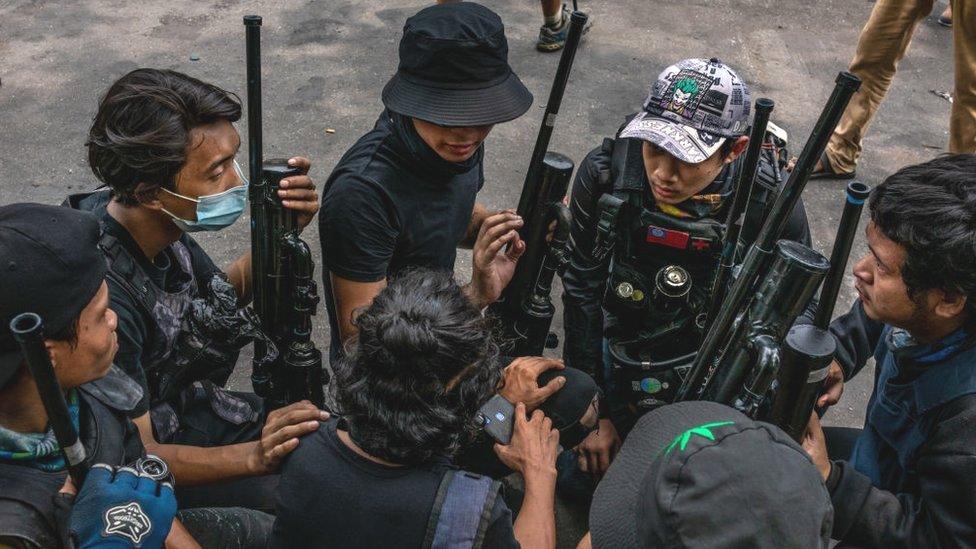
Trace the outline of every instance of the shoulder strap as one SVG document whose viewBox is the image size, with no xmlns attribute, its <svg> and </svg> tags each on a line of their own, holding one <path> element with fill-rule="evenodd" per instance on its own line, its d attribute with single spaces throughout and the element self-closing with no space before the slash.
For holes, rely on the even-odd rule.
<svg viewBox="0 0 976 549">
<path fill-rule="evenodd" d="M 432 507 L 424 542 L 424 549 L 481 549 L 497 495 L 500 487 L 500 483 L 486 476 L 450 469 L 443 476 Z"/>
<path fill-rule="evenodd" d="M 615 195 L 636 193 L 638 197 L 643 190 L 644 166 L 641 140 L 629 138 L 617 138 L 613 143 L 613 148 L 611 158 L 612 188 Z"/>
<path fill-rule="evenodd" d="M 108 261 L 108 272 L 107 276 L 133 298 L 140 306 L 145 314 L 151 317 L 156 303 L 156 295 L 151 282 L 132 256 L 116 238 L 103 230 L 99 243 L 99 247 L 105 255 Z"/>
<path fill-rule="evenodd" d="M 64 482 L 66 474 L 44 473 L 25 466 L 0 463 L 0 485 L 4 486 L 0 494 L 0 537 L 11 537 L 27 540 L 40 547 L 54 547 L 59 545 L 56 538 L 57 526 L 54 519 L 54 506 L 53 497 Z"/>
<path fill-rule="evenodd" d="M 744 226 L 750 230 L 739 233 L 740 241 L 747 247 L 755 240 L 765 218 L 778 196 L 782 182 L 782 175 L 775 157 L 774 149 L 764 147 L 757 170 L 755 188 L 748 198 L 749 203 L 744 214 Z"/>
</svg>

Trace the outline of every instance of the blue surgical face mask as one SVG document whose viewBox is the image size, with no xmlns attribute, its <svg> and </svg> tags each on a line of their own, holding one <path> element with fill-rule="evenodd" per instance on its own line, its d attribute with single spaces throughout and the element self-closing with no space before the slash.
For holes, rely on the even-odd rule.
<svg viewBox="0 0 976 549">
<path fill-rule="evenodd" d="M 176 225 L 185 232 L 211 231 L 218 231 L 232 225 L 241 215 L 246 207 L 248 182 L 239 164 L 235 161 L 233 166 L 243 184 L 220 193 L 194 198 L 189 197 L 164 189 L 167 193 L 196 203 L 196 221 L 186 220 L 178 217 L 165 209 L 162 210 L 171 217 Z"/>
</svg>

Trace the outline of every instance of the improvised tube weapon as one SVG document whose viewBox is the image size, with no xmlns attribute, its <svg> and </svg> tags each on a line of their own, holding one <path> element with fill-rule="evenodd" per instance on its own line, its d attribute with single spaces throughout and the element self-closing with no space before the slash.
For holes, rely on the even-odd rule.
<svg viewBox="0 0 976 549">
<path fill-rule="evenodd" d="M 261 16 L 249 15 L 244 17 L 246 43 L 249 174 L 250 183 L 248 195 L 250 204 L 253 295 L 253 308 L 258 317 L 262 330 L 272 342 L 255 339 L 252 378 L 253 389 L 272 409 L 305 399 L 320 407 L 324 406 L 324 375 L 321 353 L 311 340 L 311 317 L 315 312 L 319 299 L 313 275 L 314 266 L 309 246 L 299 236 L 297 213 L 284 207 L 278 193 L 282 179 L 303 173 L 299 169 L 289 166 L 284 159 L 263 160 L 260 40 Z"/>
<path fill-rule="evenodd" d="M 733 406 L 751 417 L 755 417 L 779 370 L 780 364 L 780 343 L 809 300 L 815 293 L 829 267 L 829 261 L 815 250 L 793 241 L 781 240 L 776 243 L 776 257 L 770 269 L 764 276 L 755 296 L 733 334 L 731 342 L 705 388 L 701 398 Z"/>
<path fill-rule="evenodd" d="M 28 312 L 20 314 L 11 320 L 10 329 L 21 350 L 36 385 L 47 416 L 56 439 L 65 457 L 70 475 L 76 487 L 81 488 L 89 468 L 86 451 L 72 422 L 63 391 L 57 379 L 44 342 L 43 320 L 38 314 Z"/>
<path fill-rule="evenodd" d="M 739 272 L 726 299 L 709 329 L 692 366 L 677 395 L 677 400 L 694 400 L 706 395 L 721 396 L 725 404 L 732 404 L 735 397 L 729 383 L 736 379 L 742 379 L 742 373 L 719 374 L 727 355 L 739 354 L 736 345 L 743 343 L 738 335 L 745 331 L 745 325 L 762 320 L 745 315 L 736 325 L 736 320 L 746 311 L 752 311 L 749 301 L 754 289 L 767 272 L 774 257 L 784 258 L 774 248 L 782 250 L 782 246 L 775 246 L 806 184 L 832 133 L 851 98 L 860 86 L 860 79 L 851 73 L 843 72 L 837 76 L 835 87 L 816 124 L 790 176 L 771 209 L 755 242 L 750 246 Z M 721 380 L 717 388 L 709 389 L 712 379 Z M 811 257 L 797 253 L 793 254 L 797 260 Z M 784 333 L 794 319 L 789 319 Z M 751 392 L 760 388 L 753 385 Z"/>
<path fill-rule="evenodd" d="M 574 166 L 572 160 L 565 156 L 548 151 L 554 125 L 587 18 L 586 14 L 576 11 L 570 16 L 570 26 L 565 46 L 558 65 L 519 201 L 517 212 L 525 222 L 519 234 L 527 246 L 517 264 L 513 276 L 498 301 L 489 307 L 489 313 L 500 319 L 504 332 L 504 340 L 511 343 L 506 352 L 514 356 L 540 355 L 550 340 L 549 328 L 555 310 L 551 302 L 550 291 L 554 274 L 562 270 L 567 260 L 566 244 L 570 231 L 570 213 L 561 200 L 567 193 Z M 549 224 L 553 222 L 557 225 L 550 243 L 546 242 Z"/>
<path fill-rule="evenodd" d="M 845 271 L 864 202 L 870 193 L 870 187 L 860 182 L 852 182 L 847 187 L 845 204 L 831 254 L 830 269 L 825 278 L 818 309 L 813 324 L 793 326 L 786 338 L 781 364 L 776 383 L 776 390 L 769 412 L 769 421 L 779 426 L 798 442 L 802 439 L 807 423 L 827 376 L 837 344 L 827 331 Z"/>
<path fill-rule="evenodd" d="M 755 112 L 746 155 L 735 185 L 733 201 L 726 219 L 726 230 L 719 265 L 712 282 L 710 305 L 707 314 L 705 326 L 710 326 L 721 307 L 734 265 L 738 247 L 741 224 L 739 222 L 745 212 L 747 203 L 753 192 L 769 119 L 775 103 L 769 98 L 758 98 L 755 103 Z"/>
</svg>

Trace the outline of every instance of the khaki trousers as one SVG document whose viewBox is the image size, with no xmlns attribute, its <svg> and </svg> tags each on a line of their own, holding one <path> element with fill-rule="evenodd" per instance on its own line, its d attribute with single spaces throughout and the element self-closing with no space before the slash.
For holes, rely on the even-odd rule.
<svg viewBox="0 0 976 549">
<path fill-rule="evenodd" d="M 898 62 L 904 57 L 918 24 L 933 10 L 934 0 L 877 0 L 871 14 L 860 35 L 856 52 L 849 70 L 861 78 L 863 83 L 859 91 L 853 98 L 831 138 L 826 152 L 833 169 L 842 172 L 850 172 L 854 170 L 862 149 L 861 141 L 895 74 Z M 976 153 L 976 0 L 950 0 L 952 6 L 955 83 L 951 113 L 949 151 Z"/>
</svg>

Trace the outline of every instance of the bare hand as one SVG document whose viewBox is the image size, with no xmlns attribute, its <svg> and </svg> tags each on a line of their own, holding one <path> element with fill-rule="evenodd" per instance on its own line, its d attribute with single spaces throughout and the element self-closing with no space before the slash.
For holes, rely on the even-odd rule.
<svg viewBox="0 0 976 549">
<path fill-rule="evenodd" d="M 516 231 L 523 226 L 523 221 L 514 211 L 508 210 L 487 217 L 482 224 L 473 249 L 473 270 L 471 283 L 465 288 L 467 296 L 478 308 L 483 308 L 497 300 L 513 276 L 516 264 L 525 249 L 525 244 Z M 507 252 L 503 249 L 511 243 Z"/>
<path fill-rule="evenodd" d="M 839 363 L 835 360 L 830 364 L 828 373 L 824 383 L 821 396 L 817 399 L 817 408 L 825 408 L 837 404 L 842 396 L 844 389 L 844 376 L 843 371 Z"/>
<path fill-rule="evenodd" d="M 813 412 L 808 423 L 803 439 L 802 444 L 804 450 L 808 453 L 825 482 L 831 472 L 831 464 L 828 456 L 824 434 L 817 413 Z"/>
<path fill-rule="evenodd" d="M 521 473 L 527 483 L 533 480 L 546 480 L 555 483 L 556 473 L 555 464 L 558 453 L 559 441 L 559 432 L 552 428 L 552 421 L 545 416 L 541 410 L 534 411 L 530 419 L 526 420 L 526 406 L 520 402 L 516 407 L 512 439 L 508 445 L 495 444 L 494 449 L 501 461 L 510 468 Z"/>
<path fill-rule="evenodd" d="M 318 427 L 320 421 L 325 421 L 330 417 L 329 413 L 317 408 L 307 400 L 304 400 L 270 412 L 262 430 L 261 436 L 256 445 L 250 469 L 258 474 L 268 474 L 276 471 L 283 458 L 298 446 L 300 437 L 315 431 Z"/>
<path fill-rule="evenodd" d="M 538 378 L 540 374 L 550 369 L 556 369 L 561 370 L 565 368 L 562 360 L 539 357 L 518 357 L 504 371 L 502 385 L 498 392 L 503 397 L 510 402 L 521 402 L 525 404 L 528 411 L 534 410 L 553 394 L 565 385 L 565 377 L 561 376 L 553 378 L 543 387 L 538 387 Z"/>
<path fill-rule="evenodd" d="M 579 469 L 588 473 L 599 479 L 605 474 L 620 448 L 621 440 L 612 422 L 608 419 L 599 419 L 598 428 L 590 433 L 583 442 L 576 447 Z"/>
<path fill-rule="evenodd" d="M 294 157 L 288 160 L 289 166 L 301 168 L 303 174 L 282 179 L 278 193 L 284 207 L 298 212 L 298 222 L 300 229 L 304 229 L 313 219 L 320 207 L 318 194 L 315 190 L 315 184 L 307 174 L 311 164 L 309 159 L 304 157 Z"/>
</svg>

